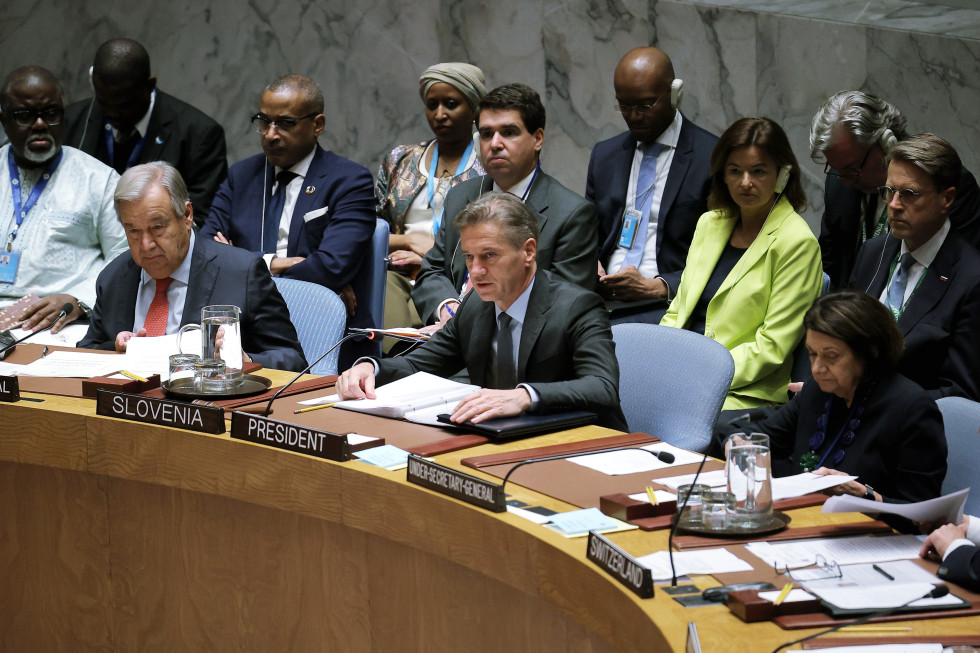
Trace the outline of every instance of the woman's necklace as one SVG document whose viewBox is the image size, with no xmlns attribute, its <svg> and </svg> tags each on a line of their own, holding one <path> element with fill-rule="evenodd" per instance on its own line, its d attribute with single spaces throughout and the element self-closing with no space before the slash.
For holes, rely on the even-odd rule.
<svg viewBox="0 0 980 653">
<path fill-rule="evenodd" d="M 802 455 L 800 459 L 800 464 L 804 472 L 810 472 L 824 465 L 831 453 L 833 453 L 832 466 L 835 470 L 843 462 L 847 448 L 855 441 L 856 433 L 860 426 L 865 404 L 878 380 L 872 380 L 861 395 L 861 399 L 853 404 L 849 413 L 837 435 L 831 444 L 821 457 L 817 452 L 823 445 L 826 439 L 826 430 L 828 425 L 834 397 L 829 398 L 825 406 L 825 410 L 817 420 L 817 429 L 811 436 L 809 440 L 810 451 Z M 840 449 L 835 449 L 839 443 Z"/>
</svg>

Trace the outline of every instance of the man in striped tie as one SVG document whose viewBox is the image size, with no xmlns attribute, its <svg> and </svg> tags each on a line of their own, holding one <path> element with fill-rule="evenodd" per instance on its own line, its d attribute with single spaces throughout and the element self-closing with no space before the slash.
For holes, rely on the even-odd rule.
<svg viewBox="0 0 980 653">
<path fill-rule="evenodd" d="M 284 300 L 276 288 L 266 265 L 257 254 L 221 245 L 210 239 L 195 236 L 193 229 L 193 211 L 186 186 L 178 171 L 165 161 L 133 166 L 122 175 L 114 195 L 115 207 L 129 244 L 129 250 L 112 261 L 99 276 L 96 287 L 97 295 L 90 328 L 78 347 L 125 351 L 130 338 L 176 333 L 182 325 L 199 322 L 202 307 L 212 305 L 235 305 L 241 309 L 242 345 L 246 361 L 251 360 L 272 368 L 298 371 L 305 368 L 306 362 Z"/>
</svg>

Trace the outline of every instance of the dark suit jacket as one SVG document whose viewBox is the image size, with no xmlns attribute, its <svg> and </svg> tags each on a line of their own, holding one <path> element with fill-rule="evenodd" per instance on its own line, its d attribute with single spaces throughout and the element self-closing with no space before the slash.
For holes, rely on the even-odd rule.
<svg viewBox="0 0 980 653">
<path fill-rule="evenodd" d="M 707 198 L 710 188 L 710 155 L 717 141 L 716 137 L 685 118 L 682 123 L 677 146 L 667 178 L 660 209 L 657 230 L 657 258 L 659 274 L 666 282 L 674 293 L 678 288 L 689 248 L 698 220 L 707 210 Z M 616 248 L 621 234 L 631 167 L 637 142 L 629 131 L 595 145 L 591 155 L 587 180 L 586 198 L 596 205 L 599 218 L 599 259 L 605 265 Z"/>
<path fill-rule="evenodd" d="M 825 185 L 824 208 L 819 239 L 824 270 L 831 279 L 831 286 L 835 288 L 845 285 L 851 276 L 861 244 L 861 220 L 867 220 L 868 216 L 862 214 L 863 203 L 868 196 L 855 188 L 846 186 L 836 177 L 827 175 Z M 972 173 L 964 168 L 958 185 L 954 202 L 949 215 L 952 226 L 966 242 L 980 250 L 980 190 Z"/>
<path fill-rule="evenodd" d="M 216 191 L 228 172 L 224 132 L 222 127 L 207 115 L 179 99 L 157 90 L 156 97 L 139 163 L 161 160 L 171 163 L 181 174 L 187 186 L 195 215 L 195 225 L 201 226 L 207 217 Z M 66 127 L 64 143 L 76 147 L 111 166 L 104 136 L 104 118 L 98 103 L 93 99 L 75 103 L 66 108 Z"/>
<path fill-rule="evenodd" d="M 947 448 L 942 417 L 937 405 L 918 385 L 898 374 L 892 374 L 880 380 L 865 405 L 854 442 L 845 449 L 845 456 L 840 465 L 833 465 L 831 456 L 825 466 L 858 476 L 858 482 L 870 484 L 888 502 L 903 503 L 920 501 L 940 496 L 946 469 Z M 752 427 L 769 435 L 774 462 L 774 475 L 782 476 L 800 473 L 799 459 L 809 450 L 809 438 L 817 429 L 817 420 L 824 413 L 827 401 L 834 396 L 820 390 L 816 382 L 810 380 L 797 395 L 769 418 Z M 825 442 L 833 442 L 848 411 L 843 400 L 835 397 Z"/>
<path fill-rule="evenodd" d="M 919 285 L 913 292 L 897 324 L 905 338 L 905 350 L 899 365 L 899 371 L 922 386 L 933 399 L 945 396 L 962 396 L 975 401 L 980 400 L 980 254 L 951 230 Z M 888 282 L 891 266 L 899 254 L 901 241 L 888 234 L 866 242 L 860 250 L 850 282 L 851 286 L 879 298 Z"/>
<path fill-rule="evenodd" d="M 538 413 L 589 410 L 599 413 L 601 425 L 620 430 L 627 430 L 618 395 L 619 371 L 607 315 L 600 296 L 561 280 L 555 275 L 539 269 L 530 296 L 519 348 L 517 374 L 519 382 L 528 383 L 539 395 Z M 496 326 L 494 303 L 482 301 L 475 291 L 465 298 L 455 316 L 425 344 L 406 356 L 381 360 L 377 382 L 382 384 L 422 371 L 445 377 L 451 376 L 465 365 L 472 383 L 488 388 L 493 374 L 492 344 Z"/>
<path fill-rule="evenodd" d="M 526 198 L 526 205 L 535 212 L 542 233 L 537 244 L 537 268 L 552 271 L 562 278 L 590 290 L 594 289 L 596 278 L 596 215 L 594 206 L 540 170 Z M 423 321 L 428 324 L 437 321 L 436 310 L 443 300 L 457 297 L 466 272 L 466 266 L 459 248 L 459 233 L 453 224 L 453 218 L 471 202 L 492 189 L 494 180 L 488 175 L 458 184 L 451 189 L 446 198 L 443 224 L 435 239 L 435 244 L 425 256 L 412 293 L 412 298 Z"/>
<path fill-rule="evenodd" d="M 937 574 L 940 578 L 954 583 L 974 592 L 980 591 L 980 547 L 963 545 L 949 553 L 938 569 Z"/>
<path fill-rule="evenodd" d="M 208 305 L 227 304 L 238 306 L 241 310 L 243 348 L 253 360 L 268 368 L 299 371 L 307 365 L 285 302 L 276 288 L 264 262 L 254 254 L 209 240 L 198 235 L 192 253 L 190 279 L 180 325 L 200 322 L 201 308 Z M 110 262 L 97 279 L 97 297 L 89 328 L 78 347 L 113 350 L 116 336 L 119 332 L 132 330 L 141 270 L 128 251 Z"/>
</svg>

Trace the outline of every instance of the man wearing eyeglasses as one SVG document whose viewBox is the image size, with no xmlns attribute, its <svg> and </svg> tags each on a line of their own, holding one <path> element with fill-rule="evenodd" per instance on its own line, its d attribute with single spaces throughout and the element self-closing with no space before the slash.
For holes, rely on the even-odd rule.
<svg viewBox="0 0 980 653">
<path fill-rule="evenodd" d="M 219 189 L 200 236 L 263 254 L 272 274 L 317 283 L 345 295 L 367 252 L 376 221 L 373 179 L 367 169 L 319 146 L 318 139 L 325 127 L 324 104 L 321 91 L 313 79 L 293 74 L 279 78 L 264 90 L 257 113 L 251 119 L 259 135 L 263 154 L 253 156 L 233 165 Z M 362 300 L 351 324 L 370 327 L 366 303 Z"/>
<path fill-rule="evenodd" d="M 951 229 L 950 212 L 957 196 L 962 167 L 959 156 L 950 144 L 937 136 L 927 133 L 910 137 L 894 146 L 886 157 L 887 174 L 879 193 L 886 206 L 890 232 L 868 240 L 859 251 L 849 285 L 877 297 L 891 310 L 904 337 L 905 350 L 899 364 L 899 372 L 918 383 L 935 399 L 946 396 L 960 396 L 980 401 L 980 254 L 959 234 Z"/>
<path fill-rule="evenodd" d="M 697 126 L 678 112 L 682 83 L 675 75 L 670 57 L 655 47 L 631 49 L 620 61 L 613 75 L 617 109 L 628 126 L 628 131 L 594 146 L 589 164 L 586 197 L 597 206 L 599 222 L 599 290 L 606 300 L 614 322 L 658 323 L 678 286 L 698 218 L 707 210 L 706 202 L 710 184 L 710 154 L 718 138 Z"/>
<path fill-rule="evenodd" d="M 61 86 L 53 74 L 42 67 L 28 66 L 11 71 L 0 88 L 0 119 L 10 143 L 0 149 L 0 231 L 4 257 L 0 262 L 0 307 L 32 293 L 42 298 L 26 308 L 23 329 L 34 330 L 53 324 L 65 304 L 71 304 L 73 311 L 54 325 L 53 333 L 89 311 L 95 300 L 96 278 L 106 263 L 127 249 L 126 239 L 113 208 L 112 196 L 119 175 L 106 165 L 71 147 L 62 147 L 64 108 Z"/>
<path fill-rule="evenodd" d="M 850 278 L 858 248 L 867 240 L 881 235 L 887 228 L 886 203 L 878 197 L 878 188 L 884 184 L 887 172 L 885 160 L 889 150 L 907 137 L 906 119 L 897 108 L 875 96 L 858 91 L 843 91 L 828 98 L 812 119 L 810 134 L 811 157 L 815 162 L 823 163 L 826 176 L 823 216 L 819 240 L 821 247 L 824 271 L 830 276 L 832 287 L 840 287 Z M 980 245 L 980 190 L 972 174 L 964 168 L 956 185 L 956 197 L 948 215 L 952 225 L 970 244 Z"/>
</svg>

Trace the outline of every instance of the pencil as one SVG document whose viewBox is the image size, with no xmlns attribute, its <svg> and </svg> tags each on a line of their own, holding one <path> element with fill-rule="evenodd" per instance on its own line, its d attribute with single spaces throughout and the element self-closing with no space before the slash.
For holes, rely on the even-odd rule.
<svg viewBox="0 0 980 653">
<path fill-rule="evenodd" d="M 123 370 L 120 370 L 118 373 L 128 378 L 142 382 L 147 382 L 147 379 L 134 373 Z"/>
<path fill-rule="evenodd" d="M 294 414 L 298 414 L 334 406 L 333 402 L 328 404 L 323 404 L 314 406 L 310 406 L 294 410 Z"/>
<path fill-rule="evenodd" d="M 791 591 L 793 587 L 793 583 L 788 583 L 784 585 L 782 590 L 776 599 L 773 603 L 776 607 L 782 604 Z"/>
</svg>

